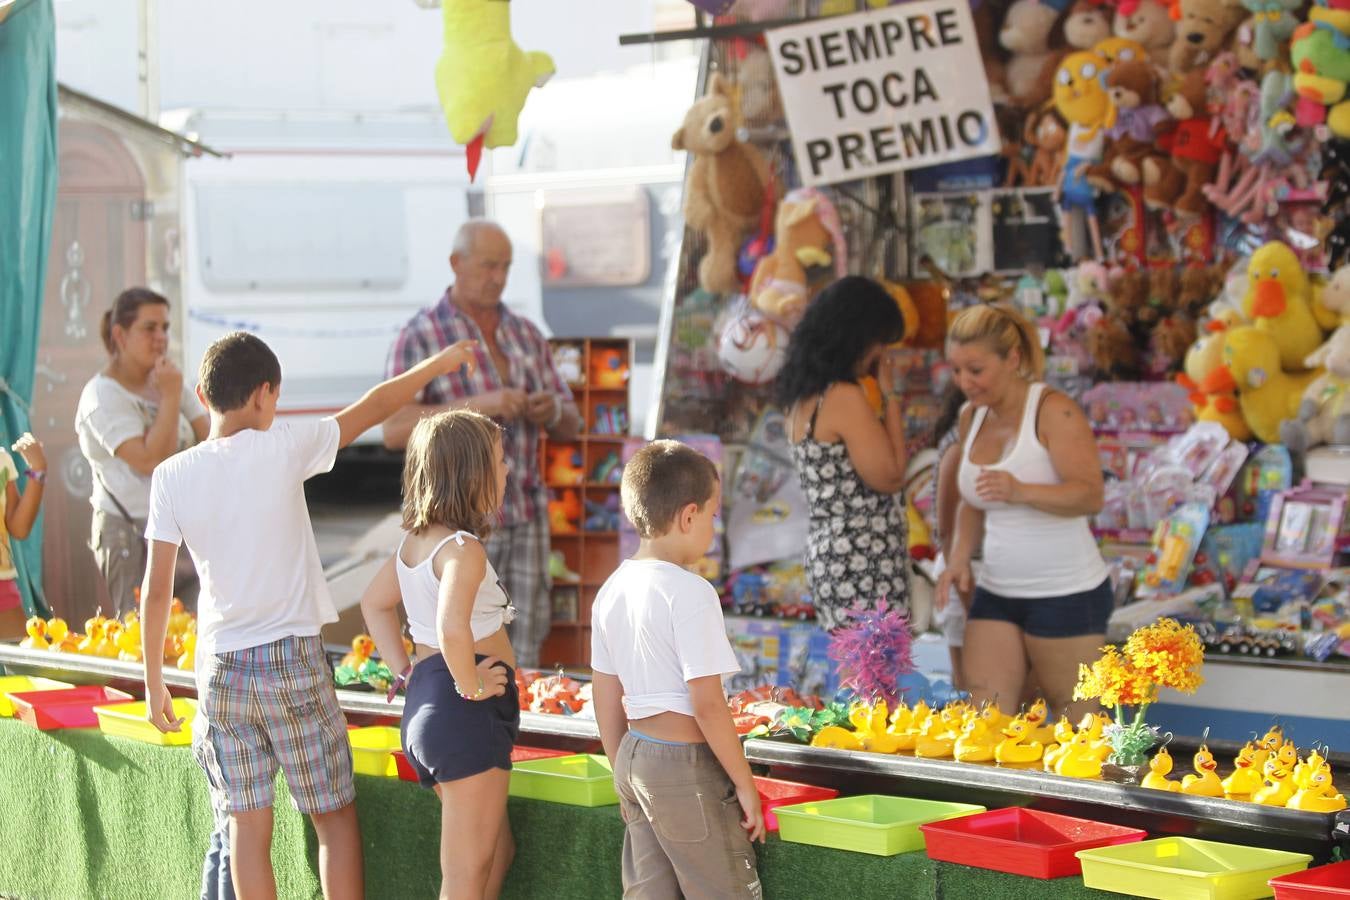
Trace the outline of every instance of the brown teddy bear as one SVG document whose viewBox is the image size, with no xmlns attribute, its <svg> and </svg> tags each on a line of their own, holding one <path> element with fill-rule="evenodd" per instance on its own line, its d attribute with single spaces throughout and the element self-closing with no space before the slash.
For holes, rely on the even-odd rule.
<svg viewBox="0 0 1350 900">
<path fill-rule="evenodd" d="M 1150 293 L 1149 275 L 1141 269 L 1129 269 L 1113 274 L 1108 283 L 1105 305 L 1108 314 L 1128 327 L 1133 326 L 1145 315 L 1144 311 L 1148 304 Z"/>
<path fill-rule="evenodd" d="M 1109 140 L 1102 162 L 1091 166 L 1085 172 L 1086 179 L 1101 190 L 1109 191 L 1142 183 L 1142 160 L 1157 153 L 1154 145 L 1157 127 L 1167 119 L 1167 113 L 1159 102 L 1160 79 L 1152 64 L 1145 60 L 1120 59 L 1112 66 L 1107 77 L 1106 86 L 1116 112 L 1116 123 L 1105 132 Z"/>
<path fill-rule="evenodd" d="M 1113 32 L 1115 36 L 1135 41 L 1144 47 L 1156 65 L 1167 66 L 1169 51 L 1175 39 L 1175 25 L 1169 13 L 1168 4 L 1159 0 L 1122 0 L 1117 4 L 1113 22 Z"/>
<path fill-rule="evenodd" d="M 1159 138 L 1158 147 L 1169 155 L 1168 159 L 1146 158 L 1143 163 L 1146 204 L 1153 208 L 1170 208 L 1179 214 L 1191 216 L 1202 214 L 1210 206 L 1202 190 L 1215 173 L 1226 146 L 1227 138 L 1225 129 L 1213 127 L 1207 107 L 1207 88 L 1204 69 L 1193 69 L 1186 74 L 1167 103 L 1167 110 L 1175 120 L 1173 127 Z"/>
<path fill-rule="evenodd" d="M 769 166 L 757 149 L 736 139 L 739 120 L 732 98 L 733 88 L 715 73 L 710 80 L 707 94 L 695 102 L 685 116 L 683 124 L 672 138 L 672 148 L 693 154 L 684 190 L 684 213 L 686 225 L 705 234 L 708 246 L 698 270 L 700 288 L 711 293 L 734 293 L 741 289 L 737 274 L 737 258 L 742 237 L 758 223 L 771 177 Z"/>
<path fill-rule="evenodd" d="M 1177 309 L 1194 319 L 1200 317 L 1203 312 L 1222 292 L 1224 285 L 1224 272 L 1221 266 L 1192 265 L 1184 268 L 1179 278 L 1176 305 Z"/>
<path fill-rule="evenodd" d="M 1113 314 L 1102 317 L 1087 330 L 1086 339 L 1087 347 L 1099 376 L 1107 380 L 1136 380 L 1140 373 L 1140 353 L 1133 334 L 1127 325 Z"/>
<path fill-rule="evenodd" d="M 1219 0 L 1178 0 L 1179 18 L 1176 24 L 1176 36 L 1168 55 L 1168 67 L 1175 75 L 1183 75 L 1193 70 L 1206 68 L 1225 45 L 1230 35 L 1248 14 L 1243 6 Z"/>
</svg>

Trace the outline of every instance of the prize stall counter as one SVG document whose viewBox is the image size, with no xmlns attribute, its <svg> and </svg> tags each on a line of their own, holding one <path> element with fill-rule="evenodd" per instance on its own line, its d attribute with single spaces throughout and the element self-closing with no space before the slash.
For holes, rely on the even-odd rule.
<svg viewBox="0 0 1350 900">
<path fill-rule="evenodd" d="M 66 846 L 61 867 L 50 867 L 48 854 L 0 854 L 0 889 L 22 896 L 162 896 L 194 891 L 211 816 L 199 771 L 187 747 L 165 748 L 110 738 L 90 729 L 41 732 L 13 720 L 0 720 L 0 803 L 26 814 L 0 817 L 0 847 Z M 846 795 L 873 793 L 1001 808 L 1022 807 L 1148 830 L 1152 836 L 1176 835 L 1306 853 L 1323 862 L 1350 843 L 1350 814 L 1312 813 L 1163 792 L 1107 782 L 1075 780 L 1028 769 L 811 747 L 780 739 L 750 739 L 744 744 L 749 760 L 773 777 L 833 788 Z M 822 872 L 831 872 L 831 888 L 858 897 L 895 897 L 895 884 L 915 884 L 912 896 L 1107 897 L 1072 877 L 1041 881 L 931 860 L 922 852 L 879 857 L 781 841 L 775 835 L 758 851 L 766 896 L 809 896 Z M 510 814 L 520 849 L 504 896 L 618 897 L 623 825 L 616 807 L 585 808 L 512 798 Z M 434 895 L 438 805 L 432 793 L 396 778 L 360 777 L 358 806 L 366 848 L 367 884 L 372 896 Z M 138 664 L 0 645 L 0 664 L 6 672 L 124 689 L 133 694 L 142 681 Z M 317 886 L 313 833 L 291 809 L 279 781 L 275 856 L 282 894 L 312 894 Z M 593 719 L 521 712 L 521 744 L 577 752 L 599 752 L 598 733 Z M 339 701 L 352 724 L 397 724 L 403 699 L 386 704 L 383 694 L 338 690 Z M 174 694 L 193 695 L 193 674 L 169 668 L 164 675 Z M 147 845 L 162 847 L 156 872 L 146 872 L 138 849 Z M 1171 745 L 1179 760 L 1190 753 L 1183 740 Z M 1220 758 L 1237 747 L 1210 741 Z M 1333 753 L 1330 760 L 1345 772 L 1350 759 Z"/>
</svg>

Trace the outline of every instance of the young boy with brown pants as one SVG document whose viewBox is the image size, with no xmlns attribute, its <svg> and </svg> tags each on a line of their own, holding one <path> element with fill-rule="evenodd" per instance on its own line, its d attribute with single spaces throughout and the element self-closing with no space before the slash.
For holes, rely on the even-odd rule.
<svg viewBox="0 0 1350 900">
<path fill-rule="evenodd" d="M 621 489 L 622 506 L 641 538 L 639 549 L 605 582 L 592 608 L 593 701 L 602 741 L 613 769 L 624 823 L 623 876 L 625 898 L 762 898 L 752 840 L 764 840 L 764 824 L 758 792 L 731 718 L 720 677 L 741 669 L 728 642 L 718 594 L 706 580 L 685 569 L 702 558 L 713 541 L 715 516 L 720 508 L 720 483 L 714 464 L 692 448 L 674 441 L 657 441 L 640 450 L 625 466 Z"/>
</svg>

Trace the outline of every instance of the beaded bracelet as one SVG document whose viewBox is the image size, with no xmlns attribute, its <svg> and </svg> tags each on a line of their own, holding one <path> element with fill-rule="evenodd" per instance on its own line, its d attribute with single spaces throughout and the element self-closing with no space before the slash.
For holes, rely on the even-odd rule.
<svg viewBox="0 0 1350 900">
<path fill-rule="evenodd" d="M 486 691 L 480 674 L 477 678 L 477 690 L 471 694 L 467 694 L 460 689 L 457 682 L 454 683 L 455 689 L 461 698 L 466 700 L 473 701 L 480 699 Z"/>
</svg>

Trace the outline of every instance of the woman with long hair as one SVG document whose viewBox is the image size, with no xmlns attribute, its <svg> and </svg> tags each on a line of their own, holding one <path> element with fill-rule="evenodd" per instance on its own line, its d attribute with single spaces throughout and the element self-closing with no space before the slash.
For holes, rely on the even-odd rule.
<svg viewBox="0 0 1350 900">
<path fill-rule="evenodd" d="M 904 319 L 896 302 L 878 283 L 866 278 L 848 275 L 822 291 L 793 332 L 785 364 L 776 382 L 778 400 L 786 414 L 793 461 L 809 506 L 810 520 L 805 570 L 820 625 L 828 631 L 846 623 L 845 611 L 859 601 L 872 606 L 878 599 L 903 608 L 908 602 L 906 526 L 902 489 L 906 465 L 903 398 L 894 390 L 893 373 L 884 350 L 905 337 Z M 884 397 L 881 418 L 874 411 L 859 380 L 875 372 Z"/>
<path fill-rule="evenodd" d="M 1039 684 L 1051 708 L 1083 712 L 1090 704 L 1073 707 L 1072 696 L 1079 664 L 1091 662 L 1101 645 L 1114 600 L 1108 574 L 1088 523 L 1103 503 L 1103 481 L 1095 438 L 1083 412 L 1072 399 L 1041 382 L 1044 360 L 1036 328 L 1011 306 L 990 304 L 967 308 L 953 321 L 948 333 L 948 355 L 956 382 L 969 400 L 960 417 L 960 455 L 957 476 L 960 499 L 951 554 L 938 585 L 937 603 L 954 602 L 953 589 L 966 596 L 972 591 L 962 655 L 965 685 L 977 702 L 995 700 L 1005 712 L 1014 712 L 1030 675 Z M 982 541 L 983 561 L 977 575 L 971 568 L 976 545 Z"/>
</svg>

